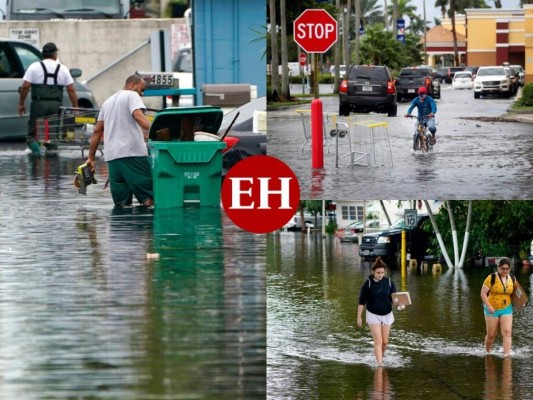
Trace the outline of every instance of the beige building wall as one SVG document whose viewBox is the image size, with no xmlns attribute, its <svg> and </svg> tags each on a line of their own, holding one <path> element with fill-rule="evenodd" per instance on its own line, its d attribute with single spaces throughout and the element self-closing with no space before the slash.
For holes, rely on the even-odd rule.
<svg viewBox="0 0 533 400">
<path fill-rule="evenodd" d="M 70 68 L 81 68 L 83 73 L 79 81 L 85 83 L 92 90 L 99 106 L 108 97 L 123 87 L 126 78 L 137 71 L 152 71 L 150 36 L 154 32 L 170 30 L 173 23 L 184 22 L 184 19 L 149 19 L 97 20 L 63 20 L 41 21 L 6 21 L 0 22 L 0 37 L 9 38 L 11 29 L 38 29 L 38 42 L 37 46 L 40 50 L 46 42 L 55 42 L 60 50 L 59 55 L 61 62 Z M 146 105 L 154 108 L 161 104 L 161 99 L 147 98 Z"/>
<path fill-rule="evenodd" d="M 496 61 L 496 36 L 494 33 L 496 30 L 496 19 L 481 19 L 473 18 L 471 19 L 469 14 L 468 21 L 467 44 L 468 64 L 480 66 L 487 65 L 493 65 Z"/>
<path fill-rule="evenodd" d="M 524 10 L 525 22 L 525 33 L 524 37 L 525 41 L 525 74 L 526 83 L 533 83 L 533 4 L 526 5 L 523 6 Z"/>
</svg>

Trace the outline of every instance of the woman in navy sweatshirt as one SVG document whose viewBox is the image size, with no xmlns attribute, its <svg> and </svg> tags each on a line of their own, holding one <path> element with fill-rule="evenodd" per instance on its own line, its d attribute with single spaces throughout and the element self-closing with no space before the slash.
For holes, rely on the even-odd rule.
<svg viewBox="0 0 533 400">
<path fill-rule="evenodd" d="M 360 328 L 363 326 L 362 317 L 363 310 L 366 305 L 366 321 L 372 334 L 374 347 L 374 351 L 377 363 L 381 367 L 384 354 L 387 347 L 391 326 L 394 321 L 394 316 L 392 312 L 392 301 L 391 294 L 396 292 L 396 288 L 391 279 L 385 276 L 385 270 L 387 266 L 379 256 L 372 265 L 372 273 L 364 282 L 360 289 L 358 310 L 357 315 L 357 324 Z"/>
</svg>

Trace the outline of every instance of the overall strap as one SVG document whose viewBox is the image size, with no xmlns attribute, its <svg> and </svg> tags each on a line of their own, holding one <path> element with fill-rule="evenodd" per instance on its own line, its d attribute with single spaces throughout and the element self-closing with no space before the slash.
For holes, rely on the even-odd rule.
<svg viewBox="0 0 533 400">
<path fill-rule="evenodd" d="M 54 85 L 57 85 L 57 81 L 58 75 L 60 68 L 61 65 L 59 63 L 57 66 L 54 72 L 55 73 L 49 73 L 46 68 L 43 61 L 40 62 L 44 72 L 44 79 L 43 84 L 47 85 L 48 78 L 53 78 L 54 80 Z"/>
</svg>

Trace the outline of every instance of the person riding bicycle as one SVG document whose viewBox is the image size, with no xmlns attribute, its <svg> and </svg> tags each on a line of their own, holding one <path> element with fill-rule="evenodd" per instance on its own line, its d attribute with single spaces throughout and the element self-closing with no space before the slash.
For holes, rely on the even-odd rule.
<svg viewBox="0 0 533 400">
<path fill-rule="evenodd" d="M 436 142 L 436 129 L 434 117 L 437 110 L 436 104 L 432 97 L 427 95 L 427 91 L 426 87 L 420 87 L 418 90 L 418 96 L 413 99 L 405 115 L 406 118 L 410 116 L 412 111 L 416 106 L 418 109 L 418 118 L 427 117 L 424 122 L 425 126 L 428 128 L 432 135 L 431 143 L 433 146 Z M 417 134 L 416 131 L 416 123 L 415 126 L 415 138 Z"/>
</svg>

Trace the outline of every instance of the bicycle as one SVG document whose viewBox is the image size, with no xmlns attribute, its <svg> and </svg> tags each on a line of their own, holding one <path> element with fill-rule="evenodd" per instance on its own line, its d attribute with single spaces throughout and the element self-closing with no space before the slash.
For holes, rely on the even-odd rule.
<svg viewBox="0 0 533 400">
<path fill-rule="evenodd" d="M 433 150 L 433 145 L 431 144 L 432 138 L 431 132 L 427 132 L 427 128 L 426 123 L 429 117 L 425 116 L 419 117 L 411 115 L 406 115 L 406 117 L 413 118 L 417 119 L 416 133 L 413 140 L 413 150 L 416 151 L 429 152 Z"/>
</svg>

